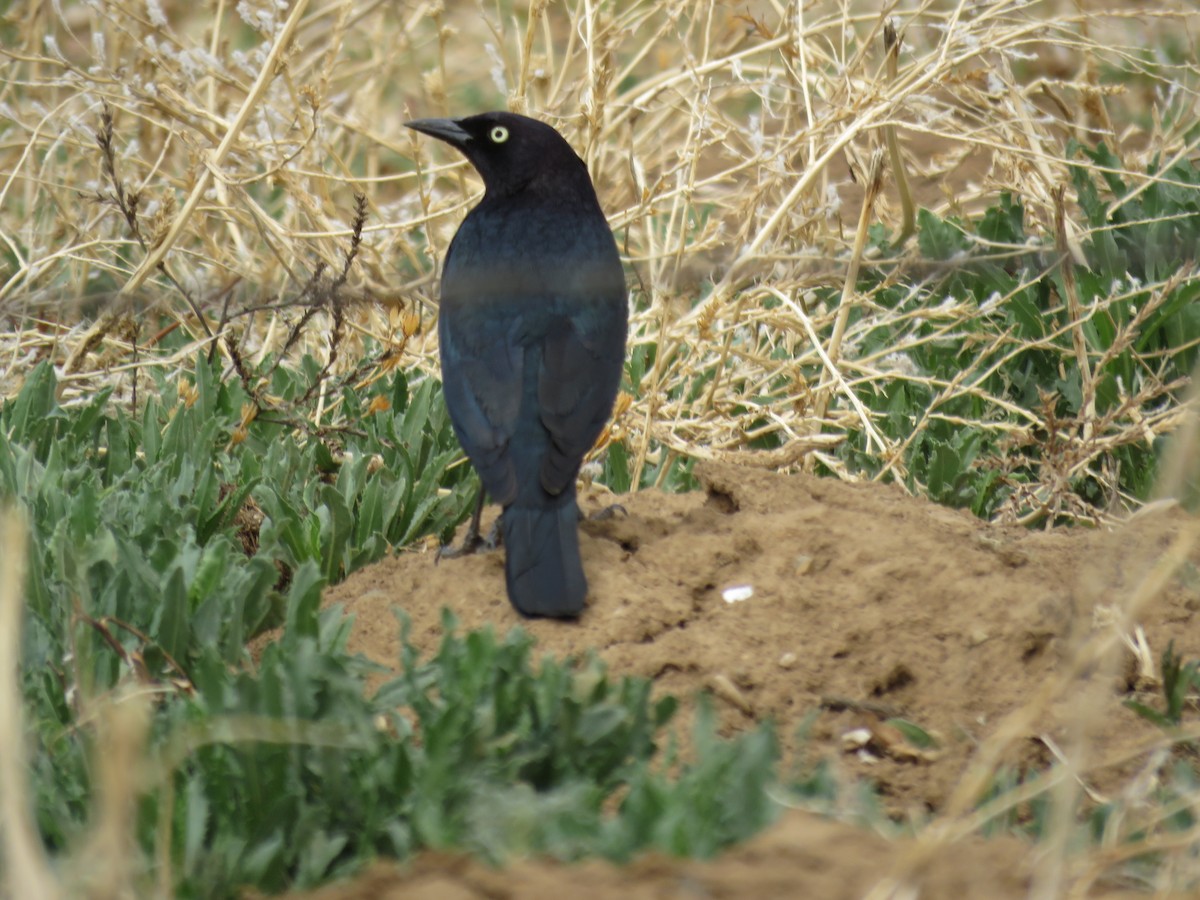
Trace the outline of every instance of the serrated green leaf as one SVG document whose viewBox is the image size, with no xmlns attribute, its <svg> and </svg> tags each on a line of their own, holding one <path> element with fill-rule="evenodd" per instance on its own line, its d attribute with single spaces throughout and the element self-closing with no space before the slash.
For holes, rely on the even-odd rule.
<svg viewBox="0 0 1200 900">
<path fill-rule="evenodd" d="M 326 580 L 332 583 L 340 579 L 343 572 L 344 562 L 353 532 L 354 523 L 350 510 L 341 494 L 334 486 L 323 485 L 320 494 L 324 508 L 318 514 L 324 513 L 323 520 L 325 524 L 321 537 L 322 541 L 322 568 Z"/>
<path fill-rule="evenodd" d="M 917 214 L 918 234 L 918 244 L 922 255 L 929 259 L 943 261 L 949 260 L 969 249 L 970 243 L 962 228 L 950 221 L 941 219 L 927 209 L 922 208 Z"/>
<path fill-rule="evenodd" d="M 319 606 L 321 590 L 325 582 L 317 565 L 310 560 L 301 564 L 293 573 L 286 601 L 285 636 L 309 637 L 314 638 L 318 635 L 317 611 Z"/>
<path fill-rule="evenodd" d="M 151 636 L 165 652 L 178 662 L 186 661 L 189 644 L 191 611 L 188 599 L 188 594 L 182 569 L 178 566 L 172 568 L 162 587 L 161 597 L 151 629 Z"/>
<path fill-rule="evenodd" d="M 398 415 L 403 414 L 407 408 L 409 401 L 409 386 L 407 378 L 403 370 L 396 368 L 393 373 L 391 391 L 391 410 L 393 414 Z"/>
</svg>

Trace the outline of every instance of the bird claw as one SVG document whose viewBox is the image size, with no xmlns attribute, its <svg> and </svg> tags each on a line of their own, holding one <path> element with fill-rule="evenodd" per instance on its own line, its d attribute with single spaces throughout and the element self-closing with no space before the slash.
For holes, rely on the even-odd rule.
<svg viewBox="0 0 1200 900">
<path fill-rule="evenodd" d="M 449 544 L 440 546 L 435 559 L 435 564 L 443 559 L 452 559 L 493 550 L 502 545 L 502 535 L 499 519 L 493 525 L 487 537 L 482 536 L 477 527 L 470 528 L 458 547 Z"/>
<path fill-rule="evenodd" d="M 486 542 L 479 534 L 466 536 L 458 547 L 448 544 L 440 546 L 438 550 L 435 562 L 439 562 L 443 559 L 453 559 L 474 554 L 483 549 Z"/>
</svg>

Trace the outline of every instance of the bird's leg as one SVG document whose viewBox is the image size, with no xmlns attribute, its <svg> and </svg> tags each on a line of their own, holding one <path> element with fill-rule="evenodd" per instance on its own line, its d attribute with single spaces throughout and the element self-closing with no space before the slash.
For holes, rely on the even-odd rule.
<svg viewBox="0 0 1200 900">
<path fill-rule="evenodd" d="M 455 548 L 449 545 L 444 545 L 438 549 L 437 559 L 458 557 L 473 554 L 480 551 L 493 549 L 498 543 L 499 524 L 495 525 L 487 538 L 483 538 L 480 533 L 481 516 L 485 500 L 485 491 L 481 484 L 474 511 L 468 528 L 459 547 Z"/>
<path fill-rule="evenodd" d="M 503 544 L 503 534 L 502 525 L 503 515 L 497 517 L 484 542 L 487 549 L 495 549 L 499 547 Z"/>
</svg>

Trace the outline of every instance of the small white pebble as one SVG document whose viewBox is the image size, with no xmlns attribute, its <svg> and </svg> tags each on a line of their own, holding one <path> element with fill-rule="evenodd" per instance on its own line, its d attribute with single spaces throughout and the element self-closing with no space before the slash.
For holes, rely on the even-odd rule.
<svg viewBox="0 0 1200 900">
<path fill-rule="evenodd" d="M 725 602 L 730 604 L 745 601 L 752 597 L 754 592 L 752 586 L 748 585 L 740 585 L 727 588 L 723 591 L 722 595 Z"/>
<path fill-rule="evenodd" d="M 841 737 L 843 748 L 846 752 L 856 751 L 865 747 L 870 741 L 872 737 L 871 731 L 866 728 L 858 728 L 844 733 Z"/>
</svg>

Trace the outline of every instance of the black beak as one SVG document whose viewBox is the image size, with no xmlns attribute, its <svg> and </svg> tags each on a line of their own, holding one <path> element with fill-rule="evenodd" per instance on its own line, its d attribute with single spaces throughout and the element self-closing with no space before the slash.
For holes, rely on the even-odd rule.
<svg viewBox="0 0 1200 900">
<path fill-rule="evenodd" d="M 439 139 L 457 148 L 461 148 L 471 140 L 471 135 L 459 125 L 456 120 L 443 118 L 430 118 L 407 121 L 405 126 Z"/>
</svg>

